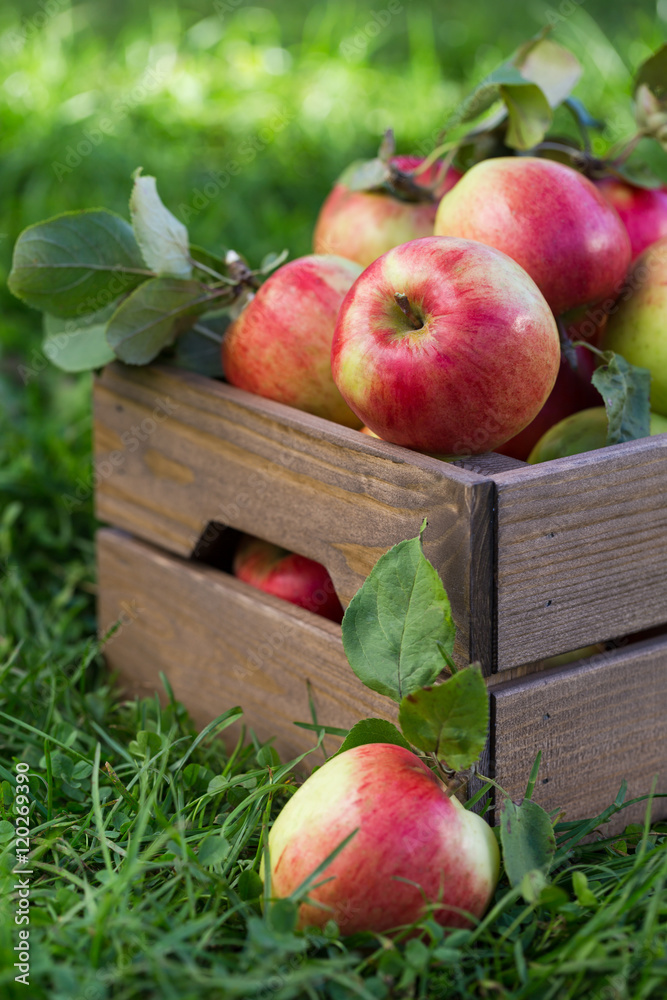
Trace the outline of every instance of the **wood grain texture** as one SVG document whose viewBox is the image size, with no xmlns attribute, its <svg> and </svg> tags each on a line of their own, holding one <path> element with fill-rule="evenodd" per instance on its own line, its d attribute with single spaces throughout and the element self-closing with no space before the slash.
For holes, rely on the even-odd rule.
<svg viewBox="0 0 667 1000">
<path fill-rule="evenodd" d="M 111 364 L 97 381 L 94 395 L 98 517 L 184 557 L 215 539 L 221 524 L 252 533 L 325 564 L 344 603 L 348 602 L 381 554 L 398 541 L 416 535 L 425 516 L 429 522 L 424 538 L 426 553 L 440 573 L 451 601 L 458 634 L 455 656 L 460 664 L 479 658 L 487 674 L 493 670 L 493 481 L 470 471 L 395 446 L 216 381 L 168 367 L 133 368 Z"/>
<path fill-rule="evenodd" d="M 503 669 L 667 622 L 667 434 L 494 475 L 497 492 L 497 668 Z"/>
<path fill-rule="evenodd" d="M 229 575 L 161 552 L 118 531 L 106 529 L 97 534 L 99 593 L 98 616 L 102 633 L 120 618 L 124 622 L 104 650 L 109 667 L 118 672 L 125 691 L 145 697 L 162 690 L 158 672 L 165 672 L 177 698 L 183 701 L 200 727 L 235 704 L 243 706 L 245 725 L 252 727 L 262 741 L 273 737 L 283 759 L 288 759 L 314 746 L 314 733 L 292 725 L 296 721 L 311 722 L 307 685 L 310 681 L 320 723 L 348 729 L 363 717 L 380 716 L 396 721 L 397 704 L 366 689 L 351 671 L 343 651 L 340 627 L 320 617 L 250 587 Z M 328 740 L 329 751 L 341 742 Z M 323 763 L 319 751 L 312 763 Z"/>
<path fill-rule="evenodd" d="M 661 637 L 595 656 L 581 663 L 505 683 L 494 682 L 491 689 L 493 724 L 492 767 L 496 779 L 514 798 L 523 795 L 534 758 L 541 749 L 542 761 L 534 798 L 548 810 L 565 808 L 568 821 L 597 815 L 613 801 L 624 778 L 628 783 L 628 799 L 649 792 L 654 775 L 658 778 L 657 792 L 667 793 L 667 638 Z M 628 823 L 643 820 L 646 803 L 625 809 L 610 825 L 609 830 L 621 830 Z M 667 800 L 656 800 L 654 816 L 667 817 Z"/>
</svg>

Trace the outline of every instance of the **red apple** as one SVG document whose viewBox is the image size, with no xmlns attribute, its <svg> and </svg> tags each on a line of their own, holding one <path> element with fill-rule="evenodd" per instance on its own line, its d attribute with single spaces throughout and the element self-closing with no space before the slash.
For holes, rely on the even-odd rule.
<svg viewBox="0 0 667 1000">
<path fill-rule="evenodd" d="M 329 573 L 323 565 L 310 559 L 249 535 L 244 535 L 241 540 L 236 551 L 233 563 L 233 572 L 235 576 L 259 590 L 283 599 L 338 623 L 342 622 L 343 610 Z"/>
<path fill-rule="evenodd" d="M 351 408 L 379 438 L 422 451 L 447 455 L 488 452 L 515 435 L 536 416 L 554 386 L 560 363 L 560 345 L 555 320 L 538 288 L 521 267 L 504 254 L 479 242 L 432 236 L 410 242 L 388 252 L 364 270 L 347 295 L 340 312 L 332 347 L 332 376 Z"/>
<path fill-rule="evenodd" d="M 332 758 L 307 779 L 279 814 L 269 835 L 272 897 L 283 898 L 292 893 L 355 828 L 357 833 L 316 880 L 331 879 L 309 893 L 310 898 L 326 908 L 302 902 L 299 912 L 298 926 L 323 926 L 333 917 L 343 935 L 364 931 L 380 933 L 419 920 L 434 903 L 433 917 L 444 926 L 461 927 L 471 923 L 460 910 L 479 918 L 485 913 L 497 884 L 500 855 L 494 835 L 484 820 L 447 795 L 440 780 L 410 751 L 391 744 L 370 744 L 353 748 Z"/>
<path fill-rule="evenodd" d="M 555 385 L 546 402 L 535 418 L 517 435 L 496 449 L 500 453 L 527 462 L 530 452 L 546 431 L 563 419 L 580 410 L 599 405 L 602 400 L 598 390 L 591 384 L 591 377 L 595 367 L 595 356 L 584 347 L 576 348 L 579 369 L 575 372 L 566 359 L 562 359 Z"/>
<path fill-rule="evenodd" d="M 222 359 L 225 376 L 230 383 L 243 389 L 354 428 L 360 427 L 360 422 L 347 406 L 333 381 L 330 368 L 330 351 L 337 315 L 345 295 L 362 270 L 358 265 L 342 257 L 310 255 L 287 263 L 274 272 L 227 330 L 222 344 Z"/>
<path fill-rule="evenodd" d="M 316 225 L 314 236 L 314 249 L 316 253 L 338 254 L 355 261 L 365 267 L 391 248 L 414 239 L 431 235 L 439 200 L 463 175 L 452 166 L 443 175 L 441 163 L 436 163 L 413 178 L 418 185 L 425 188 L 434 187 L 433 200 L 409 202 L 389 193 L 350 190 L 342 179 L 338 181 L 322 206 Z M 424 160 L 418 157 L 396 156 L 390 162 L 404 172 L 415 170 Z"/>
<path fill-rule="evenodd" d="M 559 162 L 532 157 L 500 157 L 477 162 L 439 204 L 434 233 L 481 241 L 505 252 L 522 266 L 535 281 L 556 315 L 580 305 L 604 299 L 618 291 L 630 263 L 630 241 L 619 216 L 595 185 L 580 173 Z"/>
<path fill-rule="evenodd" d="M 641 254 L 648 246 L 667 235 L 667 187 L 652 189 L 641 188 L 614 177 L 606 177 L 595 181 L 598 188 L 618 213 L 629 235 L 633 260 Z"/>
</svg>

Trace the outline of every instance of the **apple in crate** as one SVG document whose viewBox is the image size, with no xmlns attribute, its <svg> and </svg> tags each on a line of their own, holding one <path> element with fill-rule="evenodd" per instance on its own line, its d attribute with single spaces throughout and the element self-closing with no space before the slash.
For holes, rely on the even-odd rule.
<svg viewBox="0 0 667 1000">
<path fill-rule="evenodd" d="M 556 315 L 587 303 L 596 302 L 616 294 L 630 264 L 631 250 L 627 232 L 618 214 L 592 182 L 570 167 L 555 161 L 533 157 L 500 157 L 477 162 L 439 204 L 434 233 L 480 241 L 503 251 L 520 264 L 536 282 Z"/>
<path fill-rule="evenodd" d="M 595 357 L 586 347 L 575 347 L 578 369 L 574 370 L 566 358 L 562 358 L 559 371 L 555 385 L 546 402 L 533 421 L 517 435 L 500 446 L 497 451 L 502 454 L 525 462 L 532 449 L 549 428 L 570 415 L 586 408 L 600 404 L 603 398 L 590 380 L 595 369 Z"/>
<path fill-rule="evenodd" d="M 244 535 L 238 545 L 233 562 L 233 574 L 247 584 L 327 618 L 338 623 L 342 622 L 343 610 L 328 572 L 322 564 L 250 535 Z"/>
<path fill-rule="evenodd" d="M 387 441 L 439 455 L 473 454 L 492 450 L 519 432 L 536 416 L 552 390 L 560 365 L 560 343 L 554 317 L 539 289 L 522 268 L 502 252 L 473 241 L 428 236 L 393 249 L 369 266 L 352 286 L 341 307 L 332 347 L 332 376 L 348 404 L 368 428 Z"/>
<path fill-rule="evenodd" d="M 345 295 L 362 270 L 358 265 L 342 257 L 310 255 L 285 264 L 273 273 L 227 329 L 222 346 L 223 371 L 228 382 L 245 390 L 356 429 L 361 423 L 345 403 L 332 378 L 330 367 L 330 351 L 337 315 Z"/>
<path fill-rule="evenodd" d="M 611 350 L 621 354 L 629 363 L 648 369 L 651 374 L 651 387 L 650 392 L 651 408 L 657 413 L 667 417 L 667 236 L 646 249 L 635 262 L 628 278 L 626 289 L 619 302 L 618 308 L 609 318 L 602 345 L 605 350 Z"/>
<path fill-rule="evenodd" d="M 605 406 L 596 406 L 578 412 L 562 420 L 550 428 L 535 445 L 528 459 L 531 465 L 599 449 L 606 446 L 608 423 Z M 667 418 L 651 412 L 650 417 L 650 436 L 667 432 Z"/>
<path fill-rule="evenodd" d="M 456 799 L 448 796 L 442 783 L 416 755 L 402 747 L 389 744 L 360 745 L 330 759 L 304 782 L 282 810 L 272 828 L 268 839 L 271 867 L 271 897 L 283 898 L 294 892 L 355 829 L 356 833 L 315 881 L 325 883 L 309 891 L 310 902 L 300 904 L 298 926 L 323 926 L 333 917 L 343 935 L 366 931 L 380 933 L 419 920 L 433 906 L 432 916 L 444 926 L 463 927 L 484 914 L 495 891 L 499 870 L 499 850 L 492 830 L 480 816 L 465 809 Z"/>
<path fill-rule="evenodd" d="M 438 203 L 441 197 L 455 185 L 462 175 L 453 166 L 444 171 L 441 163 L 437 162 L 413 177 L 419 187 L 433 190 L 432 199 L 411 202 L 389 192 L 379 191 L 350 190 L 346 183 L 347 172 L 340 178 L 323 204 L 316 225 L 313 244 L 315 252 L 339 254 L 355 261 L 365 267 L 391 248 L 417 238 L 432 235 Z M 415 171 L 425 161 L 415 156 L 394 156 L 391 161 L 392 165 L 405 172 Z"/>
<path fill-rule="evenodd" d="M 600 191 L 618 213 L 629 235 L 633 260 L 637 258 L 646 248 L 661 238 L 667 236 L 667 188 L 648 189 L 636 186 L 614 177 L 605 177 L 595 182 Z"/>
</svg>

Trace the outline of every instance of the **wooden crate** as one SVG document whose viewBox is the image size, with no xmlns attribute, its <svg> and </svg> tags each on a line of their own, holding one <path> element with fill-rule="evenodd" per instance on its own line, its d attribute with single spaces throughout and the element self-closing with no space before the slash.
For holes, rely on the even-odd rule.
<svg viewBox="0 0 667 1000">
<path fill-rule="evenodd" d="M 246 721 L 262 740 L 272 738 L 285 760 L 314 745 L 313 733 L 292 724 L 310 721 L 308 683 L 322 724 L 348 728 L 361 718 L 375 714 L 396 721 L 397 704 L 364 688 L 349 668 L 342 647 L 340 627 L 307 611 L 260 592 L 218 569 L 174 556 L 115 529 L 104 529 L 98 534 L 99 606 L 101 629 L 123 622 L 106 647 L 107 660 L 131 692 L 151 696 L 159 686 L 158 673 L 163 670 L 175 691 L 201 726 L 231 705 L 242 704 Z M 565 808 L 569 819 L 591 816 L 612 802 L 624 777 L 628 781 L 630 797 L 648 792 L 654 775 L 658 775 L 658 791 L 667 792 L 667 637 L 643 640 L 565 667 L 539 670 L 507 682 L 502 674 L 490 678 L 492 720 L 489 754 L 484 766 L 514 797 L 523 794 L 532 762 L 539 749 L 543 754 L 536 799 L 548 809 Z M 644 806 L 627 809 L 612 828 L 643 819 Z M 666 815 L 661 799 L 655 815 Z M 311 762 L 323 762 L 318 752 Z"/>
<path fill-rule="evenodd" d="M 647 790 L 652 774 L 667 772 L 664 719 L 667 715 L 667 649 L 659 639 L 603 654 L 577 666 L 540 671 L 540 660 L 583 646 L 667 623 L 667 434 L 529 468 L 497 454 L 449 465 L 203 377 L 165 366 L 134 369 L 114 363 L 97 379 L 94 392 L 97 513 L 101 520 L 132 534 L 104 533 L 99 537 L 101 622 L 108 625 L 126 601 L 146 605 L 109 645 L 109 661 L 135 690 L 155 690 L 159 668 L 167 672 L 177 692 L 202 721 L 233 702 L 241 702 L 253 727 L 263 736 L 278 734 L 280 748 L 290 753 L 310 738 L 290 724 L 308 718 L 305 678 L 319 690 L 322 722 L 345 727 L 369 712 L 391 716 L 395 707 L 362 688 L 343 658 L 339 627 L 251 590 L 204 561 L 224 564 L 227 527 L 255 534 L 326 564 L 344 604 L 351 598 L 381 553 L 398 541 L 415 535 L 426 516 L 425 550 L 447 586 L 457 627 L 457 661 L 480 660 L 493 692 L 493 730 L 486 764 L 503 784 L 518 794 L 537 748 L 545 751 L 543 802 L 567 806 L 572 817 L 608 803 L 625 775 L 637 793 Z"/>
</svg>

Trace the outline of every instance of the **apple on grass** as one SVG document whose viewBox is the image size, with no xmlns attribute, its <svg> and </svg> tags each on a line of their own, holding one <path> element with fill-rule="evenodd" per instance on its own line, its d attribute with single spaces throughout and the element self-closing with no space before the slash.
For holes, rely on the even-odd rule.
<svg viewBox="0 0 667 1000">
<path fill-rule="evenodd" d="M 434 231 L 438 235 L 448 235 L 482 242 L 503 251 L 520 264 L 535 281 L 556 315 L 615 294 L 627 271 L 632 256 L 628 234 L 618 214 L 595 185 L 580 173 L 559 162 L 533 157 L 518 156 L 493 158 L 479 162 L 468 171 L 454 188 L 444 196 L 438 208 Z"/>
<path fill-rule="evenodd" d="M 619 353 L 631 364 L 648 369 L 651 374 L 650 402 L 652 410 L 667 417 L 667 236 L 653 244 L 640 255 L 628 276 L 627 293 L 622 296 L 617 309 L 609 318 L 603 340 L 603 349 Z"/>
<path fill-rule="evenodd" d="M 536 285 L 521 267 L 498 250 L 472 241 L 442 237 L 417 239 L 391 250 L 368 267 L 349 290 L 341 308 L 332 345 L 331 363 L 334 380 L 351 409 L 369 429 L 386 441 L 441 455 L 473 454 L 493 450 L 524 428 L 538 413 L 554 386 L 560 365 L 560 342 L 554 317 Z"/>
<path fill-rule="evenodd" d="M 605 177 L 594 182 L 603 195 L 617 211 L 628 233 L 630 241 L 633 261 L 637 258 L 644 250 L 659 239 L 667 236 L 667 187 L 652 189 L 642 188 L 615 177 Z"/>
<path fill-rule="evenodd" d="M 309 255 L 285 264 L 273 273 L 227 329 L 222 346 L 222 360 L 225 377 L 232 385 L 347 426 L 358 428 L 361 422 L 348 407 L 334 383 L 330 368 L 330 351 L 337 315 L 345 294 L 362 271 L 359 265 L 341 257 Z"/>
<path fill-rule="evenodd" d="M 239 542 L 233 561 L 233 574 L 246 583 L 262 591 L 283 599 L 338 623 L 342 622 L 343 610 L 328 572 L 322 564 L 250 535 L 244 535 Z"/>
<path fill-rule="evenodd" d="M 456 184 L 462 175 L 453 166 L 444 171 L 442 163 L 437 162 L 413 177 L 416 184 L 425 189 L 432 188 L 434 194 L 430 200 L 408 201 L 388 192 L 352 190 L 345 184 L 345 174 L 336 184 L 322 206 L 315 228 L 313 245 L 316 253 L 331 253 L 347 257 L 365 267 L 391 248 L 414 239 L 432 235 L 437 206 L 441 197 Z M 408 172 L 416 170 L 424 162 L 422 158 L 411 156 L 394 156 L 390 162 L 401 171 Z"/>
<path fill-rule="evenodd" d="M 300 903 L 298 927 L 323 926 L 333 917 L 344 936 L 363 931 L 380 933 L 417 921 L 432 909 L 433 918 L 444 926 L 463 927 L 484 914 L 495 891 L 499 870 L 499 851 L 493 831 L 481 817 L 465 809 L 455 797 L 449 797 L 443 784 L 414 753 L 393 744 L 369 744 L 352 748 L 332 758 L 308 778 L 288 802 L 273 824 L 268 841 L 271 866 L 271 897 L 284 898 L 294 892 L 354 830 L 358 831 L 315 881 L 318 887 L 309 889 L 310 902 Z"/>
</svg>

